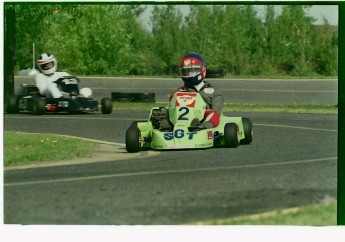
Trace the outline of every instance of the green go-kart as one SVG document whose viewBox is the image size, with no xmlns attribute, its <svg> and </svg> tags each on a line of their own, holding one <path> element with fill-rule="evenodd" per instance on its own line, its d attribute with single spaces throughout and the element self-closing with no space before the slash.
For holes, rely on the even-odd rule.
<svg viewBox="0 0 345 242">
<path fill-rule="evenodd" d="M 126 150 L 131 153 L 139 152 L 141 150 L 153 149 L 158 150 L 189 149 L 200 149 L 220 146 L 232 148 L 236 148 L 240 144 L 251 144 L 253 137 L 253 126 L 250 118 L 234 117 L 228 117 L 221 114 L 219 126 L 213 128 L 205 129 L 199 126 L 190 125 L 194 119 L 203 120 L 206 108 L 206 104 L 199 93 L 189 92 L 175 92 L 168 106 L 169 107 L 156 107 L 152 108 L 149 117 L 148 121 L 134 121 L 126 131 Z"/>
</svg>

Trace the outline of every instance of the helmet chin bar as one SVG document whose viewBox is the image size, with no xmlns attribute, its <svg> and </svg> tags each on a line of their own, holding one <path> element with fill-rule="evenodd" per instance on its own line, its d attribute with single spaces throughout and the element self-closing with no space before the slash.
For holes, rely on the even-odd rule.
<svg viewBox="0 0 345 242">
<path fill-rule="evenodd" d="M 182 79 L 187 86 L 192 87 L 199 84 L 203 79 L 202 75 L 203 74 L 199 73 L 197 75 L 190 77 L 182 77 Z"/>
</svg>

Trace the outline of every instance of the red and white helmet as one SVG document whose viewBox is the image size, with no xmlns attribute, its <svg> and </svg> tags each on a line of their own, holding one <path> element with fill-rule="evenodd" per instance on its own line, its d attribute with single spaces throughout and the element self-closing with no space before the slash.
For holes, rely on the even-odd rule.
<svg viewBox="0 0 345 242">
<path fill-rule="evenodd" d="M 38 68 L 43 74 L 48 75 L 53 74 L 57 69 L 57 63 L 56 59 L 53 54 L 48 53 L 44 53 L 40 55 L 37 61 Z"/>
<path fill-rule="evenodd" d="M 188 85 L 196 85 L 198 84 L 205 78 L 206 74 L 206 62 L 203 57 L 199 54 L 195 53 L 187 53 L 181 60 L 179 66 L 179 72 L 180 76 L 184 82 Z"/>
</svg>

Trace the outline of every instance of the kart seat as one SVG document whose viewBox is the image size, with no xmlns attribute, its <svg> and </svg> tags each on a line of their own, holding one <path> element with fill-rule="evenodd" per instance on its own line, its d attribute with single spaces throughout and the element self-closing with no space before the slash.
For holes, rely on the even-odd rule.
<svg viewBox="0 0 345 242">
<path fill-rule="evenodd" d="M 151 121 L 154 128 L 156 129 L 165 130 L 169 130 L 171 129 L 171 125 L 168 120 L 168 113 L 166 108 L 164 107 L 160 107 L 157 109 L 153 109 L 152 112 L 150 120 Z"/>
</svg>

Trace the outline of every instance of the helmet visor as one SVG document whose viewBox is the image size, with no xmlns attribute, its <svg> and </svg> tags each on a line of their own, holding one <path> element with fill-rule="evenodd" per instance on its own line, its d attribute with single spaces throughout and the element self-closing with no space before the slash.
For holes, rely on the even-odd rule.
<svg viewBox="0 0 345 242">
<path fill-rule="evenodd" d="M 42 70 L 48 70 L 54 67 L 54 61 L 52 61 L 41 65 Z"/>
<path fill-rule="evenodd" d="M 187 77 L 194 76 L 200 73 L 200 66 L 187 66 L 179 68 L 179 73 L 181 77 Z"/>
</svg>

